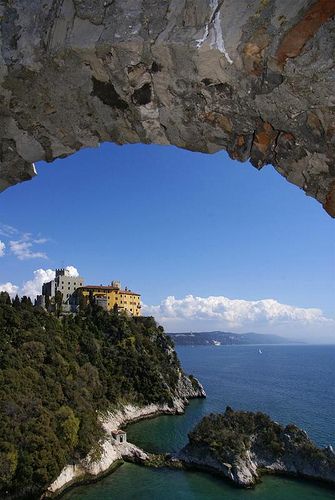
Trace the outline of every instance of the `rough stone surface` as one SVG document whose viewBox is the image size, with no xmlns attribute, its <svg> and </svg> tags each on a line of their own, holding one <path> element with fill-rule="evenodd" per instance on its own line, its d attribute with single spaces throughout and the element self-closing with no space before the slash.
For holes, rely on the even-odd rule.
<svg viewBox="0 0 335 500">
<path fill-rule="evenodd" d="M 91 481 L 109 472 L 120 461 L 125 460 L 142 463 L 149 459 L 149 455 L 145 452 L 130 442 L 119 443 L 115 443 L 111 436 L 111 432 L 133 422 L 140 420 L 157 416 L 163 414 L 169 415 L 182 414 L 190 399 L 195 398 L 205 398 L 206 394 L 203 387 L 197 379 L 193 377 L 191 378 L 180 372 L 178 384 L 171 405 L 165 404 L 152 404 L 140 407 L 132 404 L 128 404 L 115 411 L 109 413 L 102 419 L 102 425 L 106 434 L 106 438 L 101 445 L 101 456 L 97 459 L 90 454 L 84 459 L 76 463 L 66 465 L 63 469 L 60 474 L 49 487 L 42 498 L 48 498 L 58 495 L 70 486 L 85 481 Z"/>
<path fill-rule="evenodd" d="M 194 151 L 211 153 L 225 148 L 233 159 L 248 160 L 258 169 L 269 162 L 287 179 L 321 202 L 329 213 L 335 217 L 335 143 L 334 0 L 33 0 L 0 0 L 0 138 L 0 190 L 36 175 L 32 162 L 64 157 L 84 147 L 96 146 L 101 142 L 171 144 Z"/>
<path fill-rule="evenodd" d="M 177 458 L 187 466 L 205 469 L 219 474 L 227 478 L 238 486 L 248 488 L 255 486 L 259 482 L 262 473 L 285 475 L 318 480 L 335 486 L 335 455 L 332 447 L 318 448 L 308 437 L 306 432 L 291 424 L 285 427 L 273 421 L 265 415 L 248 412 L 235 412 L 228 407 L 218 427 L 215 421 L 220 415 L 211 414 L 203 419 L 193 432 L 189 433 L 189 443 L 178 453 Z M 262 420 L 255 426 L 252 418 L 262 415 Z M 243 446 L 237 444 L 240 436 L 243 436 Z M 205 427 L 199 433 L 198 429 L 205 423 Z M 235 415 L 244 417 L 236 419 Z"/>
</svg>

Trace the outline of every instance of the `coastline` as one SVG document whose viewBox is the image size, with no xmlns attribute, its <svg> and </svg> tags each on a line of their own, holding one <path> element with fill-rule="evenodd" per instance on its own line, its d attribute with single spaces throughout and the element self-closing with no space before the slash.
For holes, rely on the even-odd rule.
<svg viewBox="0 0 335 500">
<path fill-rule="evenodd" d="M 86 484 L 97 481 L 114 471 L 128 459 L 134 462 L 142 463 L 148 460 L 150 455 L 130 442 L 118 443 L 114 442 L 111 437 L 111 432 L 129 424 L 148 418 L 153 418 L 160 415 L 177 415 L 183 414 L 190 399 L 201 398 L 206 397 L 205 391 L 197 379 L 191 379 L 181 373 L 175 397 L 170 406 L 166 403 L 161 405 L 157 404 L 150 404 L 142 407 L 130 404 L 126 404 L 116 411 L 109 412 L 106 416 L 101 418 L 101 422 L 107 436 L 102 445 L 102 452 L 99 459 L 95 459 L 90 454 L 76 464 L 67 464 L 62 470 L 59 475 L 48 488 L 41 497 L 41 499 L 56 498 L 63 494 L 69 489 L 80 484 Z"/>
<path fill-rule="evenodd" d="M 189 442 L 177 455 L 178 460 L 190 468 L 200 468 L 223 476 L 239 487 L 246 488 L 254 488 L 261 480 L 261 476 L 265 473 L 314 480 L 334 486 L 335 482 L 335 454 L 331 445 L 321 448 L 316 446 L 305 431 L 292 424 L 282 425 L 274 421 L 267 415 L 261 412 L 235 411 L 228 405 L 224 413 L 212 413 L 204 417 L 189 434 Z"/>
<path fill-rule="evenodd" d="M 219 478 L 237 489 L 246 490 L 254 490 L 257 486 L 263 482 L 263 477 L 272 477 L 285 478 L 298 481 L 304 481 L 318 486 L 328 491 L 334 492 L 334 481 L 329 480 L 318 477 L 314 477 L 302 473 L 290 471 L 278 468 L 257 467 L 258 477 L 253 484 L 247 487 L 237 483 L 225 474 L 222 470 L 210 465 L 185 460 L 185 458 L 179 457 L 177 454 L 177 459 L 180 463 L 182 468 L 186 470 L 204 472 Z"/>
</svg>

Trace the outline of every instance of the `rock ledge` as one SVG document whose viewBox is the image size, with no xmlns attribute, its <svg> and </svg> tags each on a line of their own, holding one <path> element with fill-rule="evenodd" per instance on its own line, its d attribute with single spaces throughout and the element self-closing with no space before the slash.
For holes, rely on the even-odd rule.
<svg viewBox="0 0 335 500">
<path fill-rule="evenodd" d="M 106 434 L 106 438 L 102 445 L 101 456 L 97 459 L 90 455 L 76 464 L 70 464 L 64 467 L 60 474 L 41 498 L 48 498 L 57 496 L 69 487 L 82 482 L 90 482 L 106 474 L 123 463 L 124 460 L 138 463 L 143 463 L 151 460 L 151 456 L 133 444 L 128 442 L 117 444 L 111 439 L 111 432 L 124 426 L 142 419 L 154 417 L 163 414 L 181 414 L 185 411 L 185 407 L 191 398 L 205 398 L 206 394 L 202 386 L 198 380 L 191 376 L 189 377 L 180 372 L 180 376 L 174 399 L 170 405 L 166 404 L 160 405 L 152 404 L 141 407 L 130 404 L 124 406 L 116 411 L 109 412 L 108 415 L 102 418 L 102 424 Z"/>
<path fill-rule="evenodd" d="M 209 0 L 112 0 L 14 0 L 0 2 L 0 190 L 33 177 L 36 173 L 32 162 L 63 158 L 85 147 L 94 147 L 103 142 L 170 144 L 193 151 L 212 153 L 224 148 L 232 158 L 242 161 L 249 160 L 258 169 L 269 163 L 288 180 L 322 203 L 328 213 L 335 217 L 335 105 L 334 92 L 335 0 Z"/>
<path fill-rule="evenodd" d="M 318 448 L 308 437 L 306 433 L 294 425 L 283 426 L 271 420 L 268 416 L 261 413 L 243 412 L 235 412 L 228 406 L 224 414 L 212 414 L 204 418 L 189 435 L 189 444 L 179 453 L 177 458 L 184 464 L 191 467 L 199 467 L 222 475 L 240 487 L 249 488 L 255 486 L 260 480 L 260 476 L 262 472 L 308 478 L 335 485 L 335 455 L 331 446 L 323 449 Z"/>
</svg>

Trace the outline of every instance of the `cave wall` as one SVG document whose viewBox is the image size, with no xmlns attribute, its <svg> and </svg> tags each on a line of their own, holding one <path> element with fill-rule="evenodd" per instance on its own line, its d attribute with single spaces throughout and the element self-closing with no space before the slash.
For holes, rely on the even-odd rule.
<svg viewBox="0 0 335 500">
<path fill-rule="evenodd" d="M 249 160 L 258 169 L 269 163 L 281 174 L 323 204 L 328 213 L 335 217 L 335 83 L 334 60 L 335 0 L 39 0 L 0 0 L 0 190 L 36 175 L 33 162 L 65 157 L 84 147 L 96 146 L 102 142 L 171 144 L 194 151 L 212 153 L 225 148 L 232 158 L 242 161 Z"/>
</svg>

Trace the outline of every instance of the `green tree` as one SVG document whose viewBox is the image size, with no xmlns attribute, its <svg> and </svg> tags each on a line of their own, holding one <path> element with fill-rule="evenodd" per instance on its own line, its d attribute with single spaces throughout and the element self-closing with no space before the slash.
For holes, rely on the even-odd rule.
<svg viewBox="0 0 335 500">
<path fill-rule="evenodd" d="M 0 303 L 6 304 L 9 305 L 11 304 L 11 300 L 9 294 L 6 292 L 0 292 Z"/>
<path fill-rule="evenodd" d="M 62 310 L 63 299 L 63 295 L 58 289 L 55 294 L 55 303 L 56 313 L 58 317 L 61 314 Z"/>
<path fill-rule="evenodd" d="M 13 305 L 15 308 L 19 308 L 21 304 L 21 302 L 19 296 L 16 294 L 15 298 L 13 300 Z"/>
<path fill-rule="evenodd" d="M 18 461 L 18 455 L 17 451 L 14 446 L 10 443 L 6 442 L 2 442 L 0 448 L 0 489 L 9 485 L 15 473 L 17 467 Z"/>
<path fill-rule="evenodd" d="M 49 295 L 45 295 L 45 307 L 48 312 L 50 308 L 50 297 Z"/>
<path fill-rule="evenodd" d="M 70 407 L 64 405 L 59 408 L 56 414 L 60 431 L 60 436 L 64 441 L 72 447 L 75 447 L 78 443 L 78 433 L 80 425 L 80 419 L 76 417 L 73 411 Z"/>
<path fill-rule="evenodd" d="M 96 304 L 94 295 L 92 290 L 90 290 L 89 293 L 88 303 L 93 307 Z"/>
<path fill-rule="evenodd" d="M 90 451 L 99 454 L 104 432 L 98 415 L 127 402 L 139 405 L 153 403 L 170 404 L 175 395 L 180 374 L 179 362 L 171 349 L 171 341 L 152 318 L 133 318 L 123 314 L 111 314 L 95 304 L 85 306 L 79 315 L 60 318 L 40 308 L 32 307 L 27 297 L 21 304 L 19 299 L 9 304 L 6 296 L 1 295 L 0 308 L 0 498 L 4 498 L 10 490 L 12 497 L 19 497 L 22 492 L 29 491 L 31 498 L 39 498 L 47 486 L 55 479 L 66 464 L 84 458 Z"/>
</svg>

